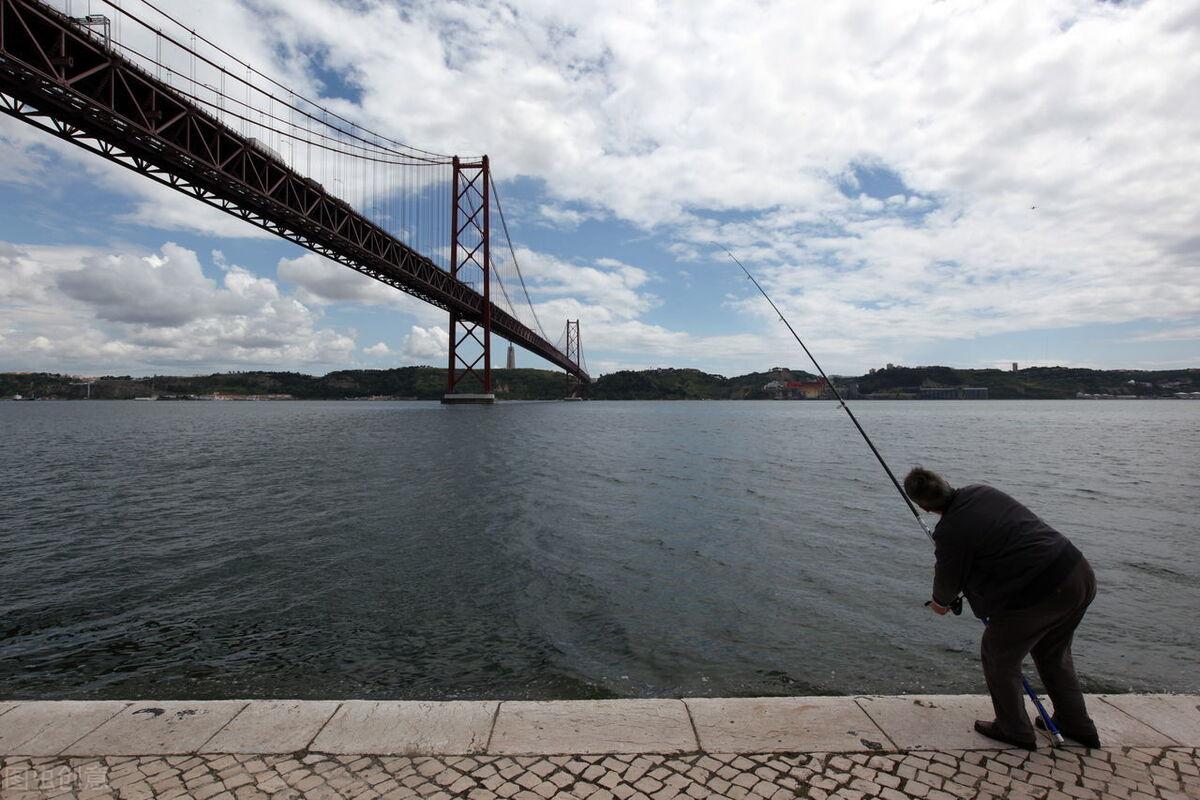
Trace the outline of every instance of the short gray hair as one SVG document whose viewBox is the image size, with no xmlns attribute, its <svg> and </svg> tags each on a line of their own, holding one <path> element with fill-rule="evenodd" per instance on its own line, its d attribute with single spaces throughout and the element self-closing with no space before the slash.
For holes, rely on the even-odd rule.
<svg viewBox="0 0 1200 800">
<path fill-rule="evenodd" d="M 915 502 L 923 508 L 934 511 L 942 511 L 947 507 L 954 491 L 947 481 L 941 475 L 917 465 L 908 473 L 904 481 L 904 489 L 908 496 Z"/>
</svg>

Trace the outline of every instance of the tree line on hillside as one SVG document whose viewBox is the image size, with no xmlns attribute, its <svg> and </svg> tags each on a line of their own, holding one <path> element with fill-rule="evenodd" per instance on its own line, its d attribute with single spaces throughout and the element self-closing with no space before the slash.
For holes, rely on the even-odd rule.
<svg viewBox="0 0 1200 800">
<path fill-rule="evenodd" d="M 862 395 L 879 395 L 908 389 L 963 386 L 988 388 L 990 399 L 1056 399 L 1073 398 L 1080 394 L 1111 396 L 1169 397 L 1177 393 L 1200 391 L 1200 369 L 1147 371 L 1143 370 L 1100 370 L 1064 367 L 1031 367 L 1015 371 L 995 369 L 957 369 L 939 366 L 917 367 L 896 366 L 873 372 L 855 379 Z"/>
<path fill-rule="evenodd" d="M 188 398 L 206 396 L 286 395 L 298 399 L 339 399 L 392 398 L 436 400 L 445 392 L 446 379 L 444 367 L 416 366 L 382 370 L 341 370 L 318 377 L 295 372 L 232 372 L 201 376 L 105 376 L 94 380 L 54 373 L 0 373 L 0 397 L 79 399 L 126 399 L 149 396 Z M 931 365 L 927 367 L 892 367 L 853 377 L 835 377 L 834 382 L 862 397 L 904 396 L 923 387 L 986 386 L 992 399 L 1061 399 L 1083 394 L 1150 397 L 1200 391 L 1200 369 L 1156 371 L 1039 367 L 1010 372 L 996 369 L 971 370 Z M 813 381 L 817 376 L 803 370 L 775 370 L 728 377 L 691 369 L 622 370 L 601 376 L 585 389 L 585 396 L 598 400 L 763 400 L 774 396 L 763 387 L 774 380 Z M 494 369 L 494 391 L 500 400 L 552 400 L 564 397 L 568 388 L 562 372 L 536 369 Z"/>
</svg>

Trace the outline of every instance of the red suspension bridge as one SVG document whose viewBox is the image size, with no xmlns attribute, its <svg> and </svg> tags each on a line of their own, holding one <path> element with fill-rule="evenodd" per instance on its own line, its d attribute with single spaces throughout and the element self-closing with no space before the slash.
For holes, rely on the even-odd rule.
<svg viewBox="0 0 1200 800">
<path fill-rule="evenodd" d="M 565 370 L 572 387 L 590 382 L 579 344 L 578 321 L 568 322 L 558 339 L 550 340 L 537 316 L 509 234 L 487 156 L 463 157 L 440 154 L 407 145 L 368 129 L 272 79 L 145 0 L 46 3 L 39 0 L 0 0 L 0 111 L 449 312 L 447 401 L 486 400 L 492 394 L 492 332 Z M 499 223 L 502 247 L 493 247 L 492 230 Z"/>
</svg>

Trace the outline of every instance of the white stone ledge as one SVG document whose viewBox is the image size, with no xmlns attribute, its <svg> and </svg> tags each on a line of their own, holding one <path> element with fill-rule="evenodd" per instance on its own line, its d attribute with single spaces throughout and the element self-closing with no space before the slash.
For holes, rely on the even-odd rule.
<svg viewBox="0 0 1200 800">
<path fill-rule="evenodd" d="M 501 704 L 487 753 L 510 755 L 601 754 L 612 753 L 670 753 L 693 752 L 698 749 L 697 740 L 684 703 L 678 700 L 624 700 L 582 701 L 506 702 Z"/>
<path fill-rule="evenodd" d="M 459 701 L 437 702 L 407 701 L 351 701 L 344 701 L 316 736 L 311 747 L 312 751 L 339 754 L 419 755 L 452 754 L 466 755 L 484 753 L 494 720 L 498 701 Z"/>
<path fill-rule="evenodd" d="M 872 720 L 852 697 L 796 697 L 792 698 L 701 698 L 684 700 L 694 720 L 701 751 L 720 753 L 819 752 L 881 751 L 896 749 L 883 729 Z"/>
<path fill-rule="evenodd" d="M 390 755 L 540 755 L 710 752 L 735 753 L 997 749 L 997 744 L 972 732 L 972 720 L 991 717 L 987 696 L 887 696 L 517 702 L 481 701 L 422 702 L 412 701 L 0 701 L 0 756 L 73 756 L 311 752 Z M 1200 747 L 1200 695 L 1089 695 L 1088 705 L 1106 747 Z"/>
</svg>

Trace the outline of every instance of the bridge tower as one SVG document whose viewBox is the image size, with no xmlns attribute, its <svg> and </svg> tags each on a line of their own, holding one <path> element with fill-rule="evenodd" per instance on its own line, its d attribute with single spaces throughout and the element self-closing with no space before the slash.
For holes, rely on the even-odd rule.
<svg viewBox="0 0 1200 800">
<path fill-rule="evenodd" d="M 483 295 L 482 319 L 469 321 L 454 311 L 450 310 L 447 391 L 441 402 L 448 404 L 486 404 L 494 402 L 491 377 L 490 230 L 490 172 L 488 155 L 475 162 L 463 162 L 456 155 L 453 159 L 453 186 L 451 215 L 450 276 L 468 283 L 474 283 L 478 269 L 482 286 L 473 287 Z M 468 391 L 459 391 L 460 384 Z"/>
<path fill-rule="evenodd" d="M 565 352 L 568 359 L 577 367 L 581 367 L 582 354 L 581 354 L 580 321 L 577 319 L 573 321 L 568 319 L 566 323 L 565 345 Z M 582 385 L 577 375 L 568 371 L 566 375 L 567 381 L 567 394 L 566 399 L 571 400 L 581 399 L 580 392 Z"/>
</svg>

